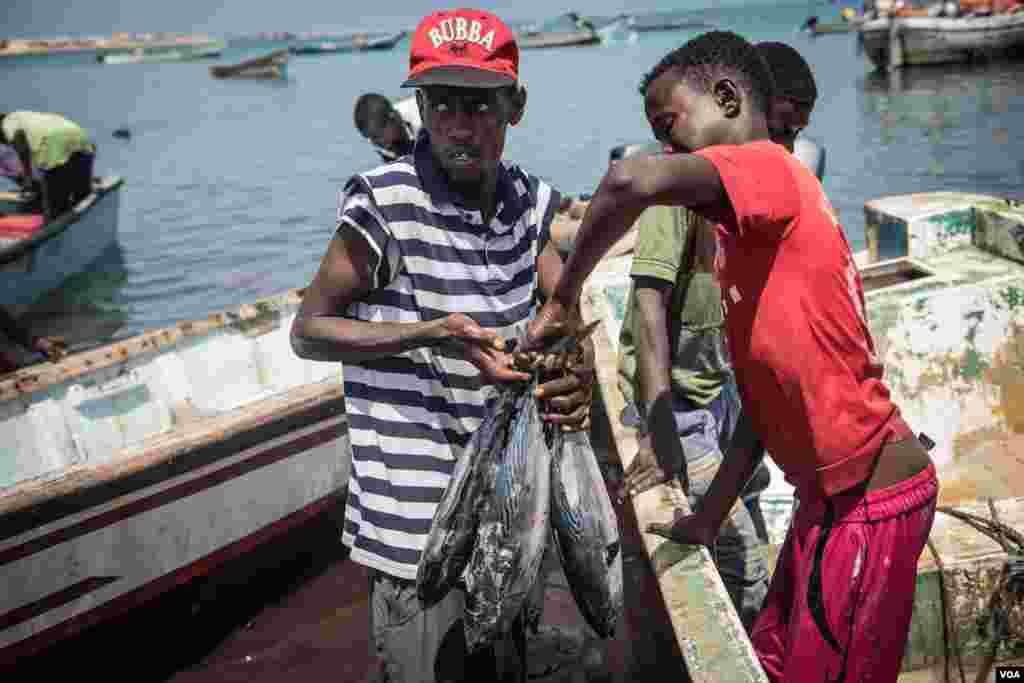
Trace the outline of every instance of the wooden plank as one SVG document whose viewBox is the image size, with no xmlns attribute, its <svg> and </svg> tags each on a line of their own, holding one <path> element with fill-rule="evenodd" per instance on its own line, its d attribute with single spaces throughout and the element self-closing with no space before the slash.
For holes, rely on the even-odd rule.
<svg viewBox="0 0 1024 683">
<path fill-rule="evenodd" d="M 666 609 L 691 678 L 696 683 L 728 681 L 734 683 L 768 683 L 764 673 L 707 548 L 681 545 L 651 534 L 642 533 L 645 552 L 656 576 Z M 588 282 L 581 300 L 583 316 L 586 323 L 599 319 L 604 321 L 594 332 L 598 386 L 613 437 L 615 453 L 623 467 L 628 467 L 637 450 L 636 430 L 623 426 L 618 418 L 626 404 L 617 384 L 617 345 L 610 334 L 617 334 L 617 328 L 611 325 L 598 292 L 601 286 L 602 271 L 600 267 Z M 631 499 L 641 533 L 651 522 L 667 522 L 674 518 L 675 510 L 690 513 L 685 495 L 677 483 L 658 486 Z M 628 265 L 628 259 L 614 259 L 603 266 L 605 274 L 620 272 Z"/>
</svg>

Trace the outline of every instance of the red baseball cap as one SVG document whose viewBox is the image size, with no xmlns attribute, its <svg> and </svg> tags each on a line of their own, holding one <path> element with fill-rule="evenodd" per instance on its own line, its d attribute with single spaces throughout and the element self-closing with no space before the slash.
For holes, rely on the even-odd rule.
<svg viewBox="0 0 1024 683">
<path fill-rule="evenodd" d="M 513 33 L 498 17 L 485 11 L 472 9 L 433 12 L 420 21 L 412 37 L 410 49 L 410 72 L 402 87 L 417 87 L 433 85 L 480 88 L 491 88 L 514 85 L 518 77 L 519 50 Z"/>
</svg>

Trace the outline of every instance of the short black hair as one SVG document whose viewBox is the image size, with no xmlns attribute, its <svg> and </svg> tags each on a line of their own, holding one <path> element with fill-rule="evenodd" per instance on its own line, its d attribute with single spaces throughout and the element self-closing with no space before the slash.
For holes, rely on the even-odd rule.
<svg viewBox="0 0 1024 683">
<path fill-rule="evenodd" d="M 766 113 L 774 90 L 774 81 L 770 70 L 758 50 L 748 41 L 738 34 L 728 31 L 711 31 L 696 37 L 669 53 L 649 72 L 645 75 L 639 89 L 641 94 L 645 95 L 651 83 L 667 71 L 675 69 L 693 86 L 707 91 L 718 78 L 727 77 L 733 79 L 750 94 L 756 108 Z"/>
<path fill-rule="evenodd" d="M 815 79 L 809 65 L 799 52 L 791 46 L 781 42 L 762 42 L 754 45 L 769 66 L 775 82 L 775 95 L 788 98 L 806 106 L 813 106 L 818 96 Z"/>
<path fill-rule="evenodd" d="M 354 117 L 355 127 L 366 137 L 367 129 L 371 121 L 382 125 L 389 118 L 395 115 L 396 111 L 390 101 L 382 95 L 375 93 L 366 93 L 357 99 L 354 110 Z"/>
</svg>

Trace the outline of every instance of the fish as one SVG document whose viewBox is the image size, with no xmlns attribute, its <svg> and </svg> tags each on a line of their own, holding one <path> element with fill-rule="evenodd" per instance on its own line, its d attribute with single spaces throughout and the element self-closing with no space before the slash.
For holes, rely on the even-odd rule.
<svg viewBox="0 0 1024 683">
<path fill-rule="evenodd" d="M 463 574 L 466 596 L 463 624 L 468 649 L 471 653 L 510 631 L 514 622 L 522 613 L 527 599 L 537 580 L 550 532 L 550 449 L 548 443 L 553 430 L 542 421 L 537 400 L 532 396 L 540 377 L 538 373 L 523 390 L 520 386 L 508 391 L 516 393 L 512 422 L 498 457 L 478 472 L 485 480 L 483 491 L 486 499 L 472 554 Z"/>
<path fill-rule="evenodd" d="M 621 618 L 624 604 L 621 544 L 617 519 L 588 435 L 584 432 L 557 433 L 551 459 L 551 503 L 550 517 L 554 541 L 565 576 L 577 606 L 591 628 L 602 638 L 612 637 Z"/>
<path fill-rule="evenodd" d="M 489 469 L 506 439 L 516 398 L 514 392 L 506 391 L 498 396 L 492 409 L 478 427 L 457 460 L 449 483 L 433 517 L 430 530 L 418 564 L 416 582 L 417 595 L 424 608 L 438 604 L 458 582 L 471 555 L 476 538 L 480 513 L 486 501 L 482 491 L 486 481 L 481 472 Z"/>
</svg>

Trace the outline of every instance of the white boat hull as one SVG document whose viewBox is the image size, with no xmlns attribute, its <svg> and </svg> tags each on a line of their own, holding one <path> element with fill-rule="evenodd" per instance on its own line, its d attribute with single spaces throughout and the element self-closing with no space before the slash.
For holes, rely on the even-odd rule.
<svg viewBox="0 0 1024 683">
<path fill-rule="evenodd" d="M 0 669 L 92 625 L 135 608 L 343 502 L 351 461 L 339 364 L 302 361 L 290 350 L 289 329 L 300 299 L 294 292 L 197 321 L 186 322 L 67 358 L 58 365 L 40 364 L 0 378 L 0 586 Z"/>
<path fill-rule="evenodd" d="M 891 29 L 895 21 L 902 50 L 902 64 L 915 65 L 978 61 L 1000 57 L 1024 54 L 1024 13 L 997 15 L 986 17 L 905 17 L 893 19 L 883 18 L 866 21 L 859 28 L 865 54 L 878 68 L 886 68 L 890 64 Z"/>
</svg>

